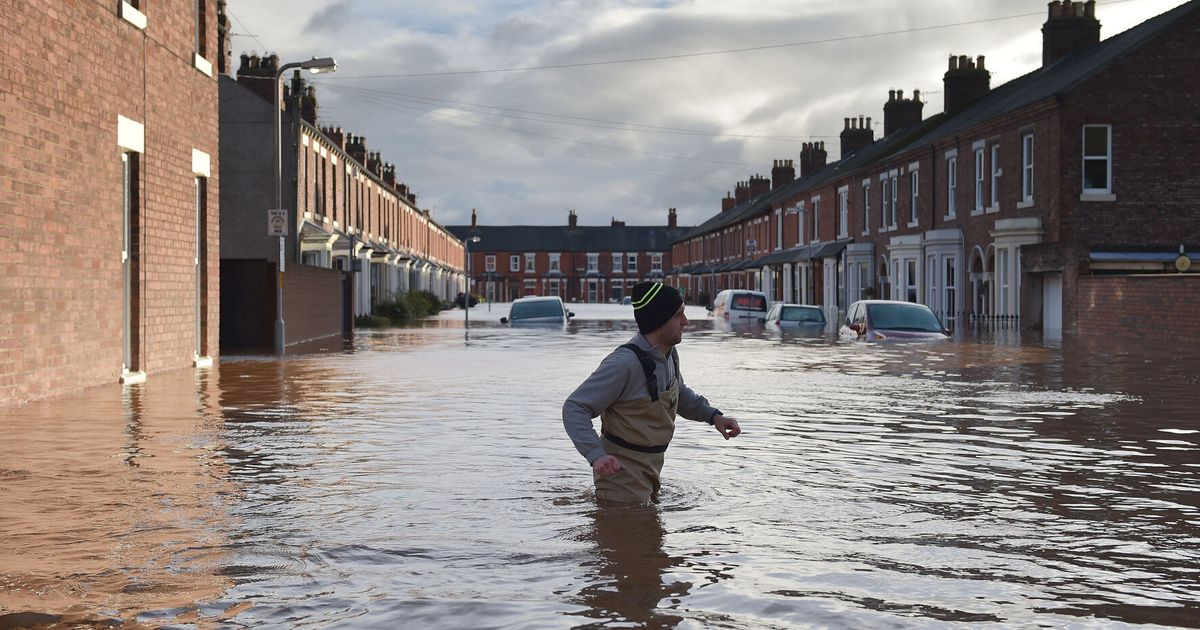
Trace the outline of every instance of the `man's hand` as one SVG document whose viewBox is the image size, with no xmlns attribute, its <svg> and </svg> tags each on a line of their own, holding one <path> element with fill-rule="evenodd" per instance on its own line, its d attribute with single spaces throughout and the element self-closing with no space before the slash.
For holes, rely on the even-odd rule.
<svg viewBox="0 0 1200 630">
<path fill-rule="evenodd" d="M 740 427 L 735 419 L 718 415 L 713 418 L 715 428 L 719 431 L 726 440 L 738 436 L 741 432 Z"/>
<path fill-rule="evenodd" d="M 594 471 L 602 477 L 607 477 L 624 470 L 624 467 L 618 459 L 612 455 L 605 455 L 595 460 L 593 464 Z"/>
</svg>

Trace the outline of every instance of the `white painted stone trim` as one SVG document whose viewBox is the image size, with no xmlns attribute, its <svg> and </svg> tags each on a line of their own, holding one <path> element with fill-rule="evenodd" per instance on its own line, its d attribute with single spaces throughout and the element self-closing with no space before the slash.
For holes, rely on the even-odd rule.
<svg viewBox="0 0 1200 630">
<path fill-rule="evenodd" d="M 209 356 L 194 356 L 193 362 L 193 366 L 197 368 L 208 368 L 212 367 L 213 363 L 213 359 Z"/>
<path fill-rule="evenodd" d="M 211 177 L 211 160 L 209 154 L 192 148 L 192 174 L 205 177 Z"/>
<path fill-rule="evenodd" d="M 1117 201 L 1116 195 L 1111 193 L 1084 193 L 1080 195 L 1079 200 L 1085 202 L 1113 202 Z"/>
<path fill-rule="evenodd" d="M 122 18 L 136 27 L 141 30 L 145 30 L 148 22 L 146 15 L 142 13 L 127 2 L 122 0 L 120 4 L 120 14 Z"/>
<path fill-rule="evenodd" d="M 193 62 L 195 67 L 201 72 L 210 78 L 213 77 L 213 72 L 212 63 L 200 55 L 195 53 Z"/>
<path fill-rule="evenodd" d="M 127 371 L 123 371 L 119 379 L 121 384 L 126 385 L 132 385 L 141 384 L 146 381 L 146 373 L 141 371 L 133 372 Z"/>
<path fill-rule="evenodd" d="M 117 115 L 117 141 L 119 146 L 125 149 L 139 153 L 144 153 L 144 125 L 138 122 L 120 115 Z"/>
</svg>

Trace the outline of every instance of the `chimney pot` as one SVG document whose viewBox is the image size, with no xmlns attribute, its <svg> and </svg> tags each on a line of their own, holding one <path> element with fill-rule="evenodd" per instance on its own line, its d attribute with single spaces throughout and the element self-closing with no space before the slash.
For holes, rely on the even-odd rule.
<svg viewBox="0 0 1200 630">
<path fill-rule="evenodd" d="M 948 71 L 953 71 L 957 70 L 958 66 L 958 57 L 954 55 L 950 55 L 948 65 Z"/>
</svg>

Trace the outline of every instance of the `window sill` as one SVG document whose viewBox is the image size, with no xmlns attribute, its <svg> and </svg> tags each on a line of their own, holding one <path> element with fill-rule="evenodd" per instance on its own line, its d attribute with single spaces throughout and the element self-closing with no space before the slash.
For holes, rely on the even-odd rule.
<svg viewBox="0 0 1200 630">
<path fill-rule="evenodd" d="M 1114 202 L 1117 200 L 1115 194 L 1102 192 L 1083 192 L 1078 200 L 1086 202 Z"/>
<path fill-rule="evenodd" d="M 195 356 L 193 360 L 193 366 L 197 368 L 207 368 L 212 367 L 213 363 L 213 359 L 209 356 Z"/>
<path fill-rule="evenodd" d="M 1034 199 L 1030 198 L 1018 202 L 1015 207 L 1018 209 L 1026 209 L 1034 206 Z"/>
<path fill-rule="evenodd" d="M 982 216 L 984 213 L 984 209 L 982 208 L 976 208 L 971 211 L 970 216 Z"/>
<path fill-rule="evenodd" d="M 919 226 L 919 221 L 912 221 L 908 223 L 907 224 L 906 228 L 914 228 Z"/>
<path fill-rule="evenodd" d="M 201 72 L 210 78 L 213 77 L 212 63 L 200 55 L 195 53 L 194 58 L 194 66 Z"/>
<path fill-rule="evenodd" d="M 957 218 L 956 214 L 947 214 L 943 216 L 943 220 L 946 221 L 952 221 L 957 219 Z"/>
<path fill-rule="evenodd" d="M 993 214 L 999 212 L 1000 208 L 998 202 L 986 208 L 985 211 L 986 214 Z"/>
<path fill-rule="evenodd" d="M 120 14 L 122 18 L 140 30 L 145 30 L 148 22 L 146 15 L 142 13 L 127 2 L 122 1 L 120 5 Z"/>
<path fill-rule="evenodd" d="M 120 377 L 120 383 L 124 385 L 132 385 L 141 384 L 146 381 L 146 373 L 142 371 L 130 372 L 125 370 Z"/>
</svg>

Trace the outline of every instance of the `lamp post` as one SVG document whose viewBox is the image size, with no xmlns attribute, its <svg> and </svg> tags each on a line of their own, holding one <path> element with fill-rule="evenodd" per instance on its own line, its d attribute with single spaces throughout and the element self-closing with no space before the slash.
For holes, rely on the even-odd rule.
<svg viewBox="0 0 1200 630">
<path fill-rule="evenodd" d="M 464 240 L 464 246 L 467 278 L 465 284 L 466 291 L 465 292 L 463 305 L 464 309 L 464 325 L 467 338 L 469 338 L 469 314 L 471 295 L 471 270 L 470 243 L 477 243 L 481 241 L 481 237 L 477 236 L 472 236 Z"/>
<path fill-rule="evenodd" d="M 282 126 L 280 106 L 281 94 L 281 86 L 280 81 L 284 73 L 292 69 L 309 69 L 312 73 L 335 72 L 337 65 L 332 57 L 314 57 L 307 61 L 288 63 L 279 68 L 274 78 L 275 156 L 275 209 L 282 209 L 282 161 L 281 144 Z M 283 355 L 285 347 L 285 326 L 283 312 L 283 281 L 286 235 L 281 234 L 278 238 L 279 249 L 277 267 L 275 342 L 276 354 Z M 298 223 L 294 220 L 288 221 L 293 227 Z M 293 117 L 299 113 L 293 112 Z M 293 216 L 289 213 L 289 219 Z"/>
</svg>

